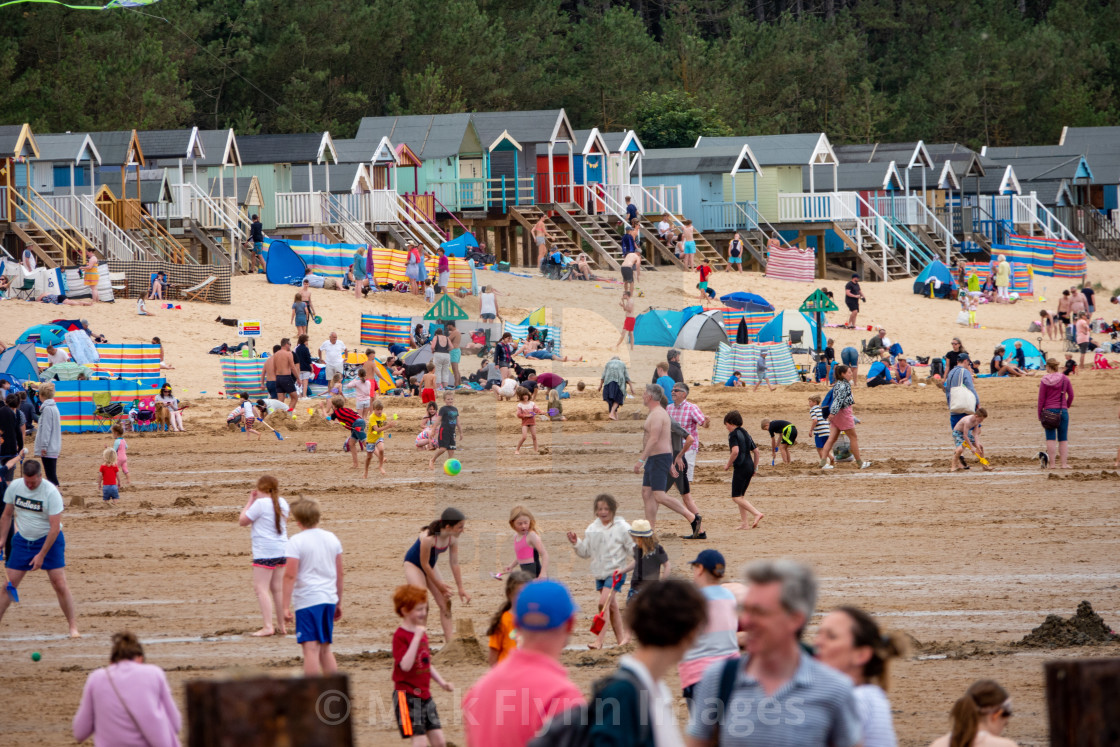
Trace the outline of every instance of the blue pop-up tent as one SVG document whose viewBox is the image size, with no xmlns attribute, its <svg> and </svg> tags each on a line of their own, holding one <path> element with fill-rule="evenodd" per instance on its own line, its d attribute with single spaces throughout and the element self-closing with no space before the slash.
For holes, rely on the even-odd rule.
<svg viewBox="0 0 1120 747">
<path fill-rule="evenodd" d="M 269 243 L 266 262 L 266 277 L 271 284 L 299 285 L 306 274 L 306 263 L 294 250 L 288 242 L 280 239 L 274 239 Z"/>
<path fill-rule="evenodd" d="M 915 280 L 913 286 L 915 294 L 930 296 L 931 285 L 933 288 L 933 295 L 939 298 L 948 298 L 953 290 L 957 289 L 957 284 L 950 269 L 940 261 L 935 260 L 926 266 Z"/>
<path fill-rule="evenodd" d="M 468 232 L 456 238 L 444 242 L 440 245 L 449 257 L 458 257 L 463 258 L 470 249 L 477 248 L 478 244 L 477 240 L 473 234 Z"/>
<path fill-rule="evenodd" d="M 21 386 L 24 381 L 38 381 L 38 369 L 34 342 L 26 342 L 13 345 L 4 350 L 0 355 L 0 378 L 4 378 L 13 384 Z"/>
<path fill-rule="evenodd" d="M 23 332 L 15 342 L 17 345 L 22 343 L 39 341 L 37 342 L 43 346 L 50 345 L 57 345 L 62 344 L 67 330 L 62 326 L 55 324 L 34 325 Z"/>
<path fill-rule="evenodd" d="M 682 312 L 678 311 L 652 308 L 637 317 L 633 334 L 635 344 L 640 345 L 669 347 L 673 346 L 682 325 Z"/>
<path fill-rule="evenodd" d="M 1007 338 L 999 344 L 1006 349 L 1004 356 L 1009 362 L 1014 362 L 1015 352 L 1015 343 L 1020 344 L 1025 356 L 1025 364 L 1027 368 L 1032 369 L 1040 370 L 1045 368 L 1046 362 L 1039 348 L 1034 344 L 1022 338 Z"/>
</svg>

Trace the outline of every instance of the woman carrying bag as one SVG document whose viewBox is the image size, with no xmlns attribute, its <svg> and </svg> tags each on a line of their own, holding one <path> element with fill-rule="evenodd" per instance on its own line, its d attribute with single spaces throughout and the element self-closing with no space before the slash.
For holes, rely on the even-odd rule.
<svg viewBox="0 0 1120 747">
<path fill-rule="evenodd" d="M 110 666 L 92 671 L 86 681 L 79 708 L 73 719 L 72 729 L 74 738 L 81 743 L 93 735 L 95 747 L 147 746 L 152 747 L 178 747 L 181 717 L 173 699 L 164 671 L 157 666 L 144 663 L 144 651 L 135 635 L 127 631 L 113 635 Z"/>
<path fill-rule="evenodd" d="M 1039 457 L 1043 468 L 1053 468 L 1055 461 L 1055 444 L 1059 458 L 1061 469 L 1068 469 L 1068 436 L 1069 414 L 1068 409 L 1074 399 L 1073 387 L 1068 377 L 1059 370 L 1059 362 L 1052 358 L 1047 361 L 1047 372 L 1040 381 L 1037 408 L 1038 418 L 1044 429 L 1046 441 L 1046 454 Z"/>
</svg>

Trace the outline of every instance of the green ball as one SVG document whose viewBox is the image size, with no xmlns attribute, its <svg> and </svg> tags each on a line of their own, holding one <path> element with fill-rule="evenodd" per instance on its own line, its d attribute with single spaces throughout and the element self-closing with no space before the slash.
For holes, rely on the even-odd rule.
<svg viewBox="0 0 1120 747">
<path fill-rule="evenodd" d="M 36 662 L 40 661 L 41 657 L 41 653 L 36 651 L 31 654 L 31 659 Z"/>
<path fill-rule="evenodd" d="M 444 463 L 443 468 L 445 473 L 450 476 L 458 475 L 461 471 L 462 467 L 461 462 L 457 459 L 449 459 Z"/>
</svg>

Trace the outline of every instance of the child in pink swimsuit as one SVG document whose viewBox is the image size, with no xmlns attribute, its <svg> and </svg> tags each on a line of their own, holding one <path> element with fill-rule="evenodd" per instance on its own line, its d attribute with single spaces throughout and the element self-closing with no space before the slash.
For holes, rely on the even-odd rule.
<svg viewBox="0 0 1120 747">
<path fill-rule="evenodd" d="M 519 505 L 511 510 L 509 524 L 517 534 L 514 541 L 515 559 L 502 573 L 508 573 L 517 567 L 536 578 L 547 578 L 548 554 L 543 545 L 533 514 L 526 508 Z"/>
<path fill-rule="evenodd" d="M 127 443 L 123 437 L 124 433 L 123 424 L 116 423 L 111 426 L 111 431 L 115 439 L 112 447 L 117 455 L 117 465 L 119 472 L 125 476 L 127 485 L 131 486 L 131 482 L 127 457 Z"/>
</svg>

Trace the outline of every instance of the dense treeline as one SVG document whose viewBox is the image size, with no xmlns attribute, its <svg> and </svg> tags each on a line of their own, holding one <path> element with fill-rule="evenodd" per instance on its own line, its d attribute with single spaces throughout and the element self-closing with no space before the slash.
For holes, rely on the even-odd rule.
<svg viewBox="0 0 1120 747">
<path fill-rule="evenodd" d="M 235 127 L 239 133 L 330 130 L 337 136 L 351 136 L 361 115 L 566 107 L 575 127 L 649 127 L 672 107 L 688 109 L 673 121 L 698 119 L 709 132 L 771 133 L 825 130 L 835 142 L 917 139 L 997 144 L 1054 143 L 1063 125 L 1116 124 L 1120 75 L 1120 0 L 567 0 L 167 0 L 139 11 L 74 12 L 50 5 L 16 5 L 0 10 L 0 122 L 30 121 L 37 131 L 126 128 Z M 657 144 L 673 144 L 672 133 Z"/>
</svg>

